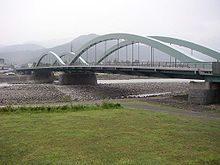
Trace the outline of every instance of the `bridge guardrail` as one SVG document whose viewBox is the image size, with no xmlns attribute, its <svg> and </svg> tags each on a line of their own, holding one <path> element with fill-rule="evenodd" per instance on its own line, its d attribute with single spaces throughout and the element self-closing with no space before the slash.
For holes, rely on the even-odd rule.
<svg viewBox="0 0 220 165">
<path fill-rule="evenodd" d="M 112 65 L 121 66 L 137 66 L 154 67 L 161 67 L 178 68 L 189 68 L 206 69 L 212 69 L 212 62 L 153 62 L 155 63 L 149 62 L 132 62 L 134 63 L 128 62 L 106 62 L 98 65 L 105 65 L 114 66 Z M 95 65 L 95 63 L 93 63 L 90 65 Z"/>
<path fill-rule="evenodd" d="M 98 64 L 99 65 L 110 66 L 136 66 L 151 67 L 155 67 L 172 68 L 181 68 L 204 69 L 212 69 L 212 62 L 149 62 L 151 61 L 143 62 L 138 62 L 136 61 L 132 63 L 130 62 L 105 62 Z M 38 67 L 46 67 L 55 66 L 48 63 L 44 64 L 42 64 Z M 81 66 L 84 64 L 78 63 L 74 63 L 75 66 Z M 91 63 L 88 64 L 92 66 L 98 65 L 95 63 L 95 62 Z"/>
</svg>

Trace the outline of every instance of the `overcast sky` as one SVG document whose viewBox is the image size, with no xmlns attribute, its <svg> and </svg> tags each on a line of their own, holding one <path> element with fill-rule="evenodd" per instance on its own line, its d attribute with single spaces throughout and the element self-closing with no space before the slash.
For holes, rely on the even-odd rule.
<svg viewBox="0 0 220 165">
<path fill-rule="evenodd" d="M 144 36 L 151 35 L 158 35 L 171 36 L 189 40 L 220 50 L 220 0 L 0 0 L 0 44 L 6 45 L 11 44 L 16 44 L 31 41 L 43 41 L 62 38 L 74 38 L 78 36 L 92 33 L 101 34 L 116 32 L 132 33 Z"/>
</svg>

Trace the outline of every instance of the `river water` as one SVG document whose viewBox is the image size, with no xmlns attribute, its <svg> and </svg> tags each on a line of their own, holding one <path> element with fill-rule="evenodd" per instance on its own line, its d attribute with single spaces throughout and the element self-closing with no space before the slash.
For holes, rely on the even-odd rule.
<svg viewBox="0 0 220 165">
<path fill-rule="evenodd" d="M 0 83 L 0 87 L 4 87 L 11 86 L 11 84 L 5 83 Z"/>
<path fill-rule="evenodd" d="M 129 79 L 127 80 L 97 80 L 97 83 L 100 84 L 114 84 L 129 83 L 179 83 L 183 82 L 188 83 L 191 81 L 202 82 L 204 82 L 204 80 L 200 80 L 186 79 Z"/>
</svg>

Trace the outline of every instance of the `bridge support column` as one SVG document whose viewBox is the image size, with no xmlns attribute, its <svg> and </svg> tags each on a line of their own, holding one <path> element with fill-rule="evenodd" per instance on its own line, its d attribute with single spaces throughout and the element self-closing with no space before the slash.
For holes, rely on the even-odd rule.
<svg viewBox="0 0 220 165">
<path fill-rule="evenodd" d="M 53 83 L 54 79 L 54 74 L 50 71 L 36 71 L 32 73 L 30 80 L 34 81 L 36 83 Z"/>
<path fill-rule="evenodd" d="M 59 80 L 59 84 L 62 85 L 97 85 L 97 81 L 95 73 L 78 73 L 72 72 L 74 73 L 64 73 L 60 75 Z"/>
<path fill-rule="evenodd" d="M 220 62 L 212 62 L 212 70 L 214 75 L 220 75 Z"/>
<path fill-rule="evenodd" d="M 190 82 L 190 89 L 188 99 L 190 103 L 201 104 L 205 105 L 209 104 L 220 103 L 220 83 L 206 82 Z"/>
</svg>

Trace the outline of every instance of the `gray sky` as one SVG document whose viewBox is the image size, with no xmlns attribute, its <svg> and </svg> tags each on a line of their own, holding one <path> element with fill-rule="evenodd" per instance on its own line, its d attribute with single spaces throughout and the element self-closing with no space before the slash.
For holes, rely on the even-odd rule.
<svg viewBox="0 0 220 165">
<path fill-rule="evenodd" d="M 190 40 L 208 46 L 217 50 L 220 50 L 220 0 L 0 0 L 0 44 L 6 45 L 11 44 L 16 44 L 29 41 L 43 41 L 62 38 L 74 38 L 80 35 L 88 34 L 92 33 L 101 34 L 116 32 L 123 32 L 136 34 L 144 36 L 151 35 L 159 35 L 170 36 Z"/>
</svg>

